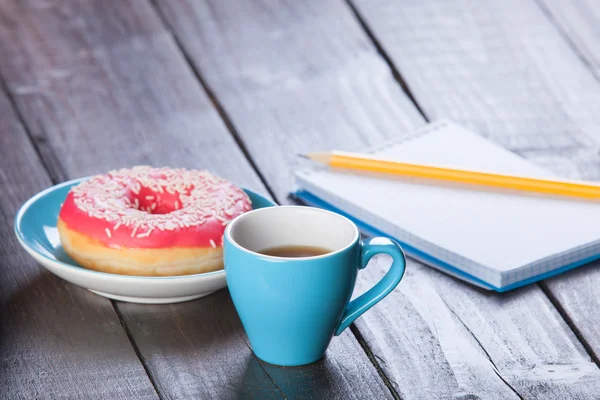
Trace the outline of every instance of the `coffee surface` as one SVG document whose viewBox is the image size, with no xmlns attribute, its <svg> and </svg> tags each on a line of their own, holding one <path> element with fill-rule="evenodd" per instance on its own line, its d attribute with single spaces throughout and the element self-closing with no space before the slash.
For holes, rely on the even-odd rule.
<svg viewBox="0 0 600 400">
<path fill-rule="evenodd" d="M 324 248 L 315 246 L 293 245 L 287 245 L 283 246 L 278 246 L 259 251 L 259 253 L 270 256 L 283 257 L 288 258 L 311 257 L 323 255 L 331 252 L 331 250 Z"/>
</svg>

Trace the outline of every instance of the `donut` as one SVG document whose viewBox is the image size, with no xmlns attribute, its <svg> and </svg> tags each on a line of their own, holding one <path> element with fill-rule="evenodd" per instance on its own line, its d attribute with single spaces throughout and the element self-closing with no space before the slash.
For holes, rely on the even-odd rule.
<svg viewBox="0 0 600 400">
<path fill-rule="evenodd" d="M 208 171 L 137 166 L 113 171 L 107 174 L 94 176 L 71 189 L 61 207 L 57 223 L 61 243 L 65 252 L 81 266 L 93 270 L 117 274 L 141 276 L 170 276 L 203 273 L 223 269 L 222 243 L 225 227 L 232 219 L 251 209 L 251 201 L 243 190 L 223 179 L 212 175 Z"/>
</svg>

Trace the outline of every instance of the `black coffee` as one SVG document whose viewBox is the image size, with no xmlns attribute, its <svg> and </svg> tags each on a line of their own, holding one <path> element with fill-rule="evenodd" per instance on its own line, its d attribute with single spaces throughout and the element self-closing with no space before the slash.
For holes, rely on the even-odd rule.
<svg viewBox="0 0 600 400">
<path fill-rule="evenodd" d="M 292 245 L 286 245 L 284 246 L 278 246 L 259 251 L 259 253 L 270 256 L 283 257 L 288 258 L 309 257 L 318 256 L 326 254 L 331 252 L 331 250 L 325 248 L 314 246 Z"/>
</svg>

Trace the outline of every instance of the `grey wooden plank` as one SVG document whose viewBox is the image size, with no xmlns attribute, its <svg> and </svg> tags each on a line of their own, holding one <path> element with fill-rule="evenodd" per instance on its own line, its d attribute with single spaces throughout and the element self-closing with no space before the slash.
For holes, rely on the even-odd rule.
<svg viewBox="0 0 600 400">
<path fill-rule="evenodd" d="M 217 399 L 238 398 L 283 399 L 280 389 L 273 384 L 256 358 L 252 355 L 241 325 L 227 291 L 222 290 L 204 299 L 178 304 L 160 306 L 120 303 L 119 308 L 125 319 L 146 362 L 151 366 L 151 370 L 160 394 L 167 398 L 187 398 Z"/>
<path fill-rule="evenodd" d="M 597 1 L 591 0 L 536 0 L 542 9 L 547 13 L 551 20 L 555 23 L 566 39 L 573 47 L 575 51 L 584 61 L 597 77 L 600 77 L 600 47 L 597 42 L 600 38 L 600 28 L 597 21 L 600 20 L 600 5 Z"/>
<path fill-rule="evenodd" d="M 356 5 L 407 82 L 414 96 L 431 119 L 447 117 L 469 126 L 507 148 L 543 165 L 550 163 L 564 176 L 576 176 L 583 173 L 589 178 L 600 177 L 597 170 L 589 167 L 597 152 L 600 133 L 596 128 L 595 105 L 600 99 L 595 79 L 533 1 L 489 1 L 482 7 L 457 0 L 429 2 L 426 6 L 412 1 L 400 8 L 390 2 L 378 0 L 370 3 L 357 1 Z M 553 161 L 559 154 L 564 156 L 560 166 Z M 580 171 L 579 164 L 588 167 Z M 582 157 L 587 162 L 580 164 Z"/>
<path fill-rule="evenodd" d="M 382 61 L 344 4 L 338 1 L 308 2 L 280 2 L 276 4 L 256 1 L 234 1 L 184 2 L 157 1 L 159 7 L 193 61 L 233 121 L 247 147 L 255 157 L 262 174 L 277 191 L 279 200 L 283 200 L 292 186 L 292 166 L 297 162 L 296 152 L 325 147 L 337 142 L 346 143 L 346 149 L 389 138 L 406 129 L 423 123 L 423 119 L 396 85 L 388 67 Z"/>
<path fill-rule="evenodd" d="M 156 393 L 126 334 L 110 301 L 98 297 L 83 289 L 73 288 L 36 264 L 20 247 L 13 231 L 13 219 L 18 209 L 30 196 L 52 184 L 4 93 L 0 92 L 0 200 L 0 391 L 2 398 L 79 398 L 83 399 L 102 398 L 122 399 L 137 398 L 158 398 Z"/>
<path fill-rule="evenodd" d="M 408 84 L 420 105 L 431 118 L 449 117 L 470 126 L 495 141 L 533 161 L 567 177 L 598 179 L 598 125 L 600 121 L 596 105 L 600 99 L 600 87 L 593 75 L 535 3 L 524 1 L 496 1 L 476 4 L 462 1 L 412 2 L 401 7 L 393 2 L 379 1 L 369 2 L 360 0 L 355 2 L 360 13 Z M 579 345 L 573 344 L 577 351 L 556 344 L 556 338 L 547 341 L 544 354 L 536 350 L 533 365 L 523 357 L 498 354 L 488 349 L 499 348 L 500 343 L 492 336 L 476 334 L 502 374 L 519 376 L 514 386 L 519 393 L 531 394 L 526 382 L 544 384 L 544 392 L 533 391 L 533 395 L 594 398 L 598 389 L 598 375 Z M 595 290 L 598 280 L 597 269 L 590 267 L 547 281 L 548 293 L 593 350 L 597 360 L 598 338 L 592 321 L 598 318 Z M 530 320 L 527 327 L 513 328 L 513 332 L 534 332 L 537 324 Z M 528 304 L 529 312 L 540 314 L 541 308 Z M 464 315 L 473 315 L 457 309 L 456 314 L 465 321 Z M 466 322 L 470 329 L 482 329 L 479 325 Z M 567 2 L 556 2 L 564 12 Z M 571 334 L 567 332 L 563 335 L 574 342 Z M 530 344 L 529 334 L 522 338 Z M 538 341 L 544 337 L 536 334 Z"/>
<path fill-rule="evenodd" d="M 574 271 L 565 276 L 551 279 L 546 282 L 548 289 L 560 304 L 580 334 L 589 345 L 596 357 L 600 357 L 600 330 L 596 322 L 600 316 L 600 302 L 596 294 L 598 285 L 600 285 L 600 271 L 595 267 L 599 264 L 595 263 L 589 267 Z M 576 0 L 561 1 L 541 0 L 540 5 L 588 67 L 594 74 L 600 80 L 600 45 L 598 44 L 600 16 L 600 4 L 594 1 Z M 597 173 L 598 169 L 598 153 L 586 156 L 576 155 L 571 162 L 577 167 L 571 175 L 576 178 L 600 179 Z M 552 165 L 558 172 L 565 162 L 564 157 L 559 156 L 547 159 L 547 164 Z M 592 115 L 596 112 L 590 109 L 588 113 Z"/>
<path fill-rule="evenodd" d="M 0 53 L 6 56 L 6 61 L 0 64 L 0 70 L 33 137 L 54 174 L 61 179 L 103 172 L 109 169 L 143 163 L 208 169 L 243 186 L 265 193 L 265 189 L 208 99 L 169 33 L 146 1 L 124 2 L 117 1 L 103 2 L 81 0 L 67 3 L 55 3 L 42 7 L 15 1 L 2 3 L 0 13 L 6 22 L 0 25 Z M 286 391 L 307 383 L 306 376 L 321 384 L 310 395 L 325 398 L 346 397 L 385 398 L 391 395 L 351 332 L 345 333 L 328 352 L 326 360 L 304 369 L 304 376 L 288 369 L 275 370 L 277 376 L 271 379 L 252 354 L 228 294 L 224 291 L 212 296 L 189 303 L 164 306 L 151 306 L 117 303 L 118 308 L 161 395 L 170 398 L 283 397 L 278 380 L 285 379 Z"/>
<path fill-rule="evenodd" d="M 338 1 L 264 3 L 235 1 L 182 2 L 176 3 L 159 0 L 158 4 L 194 64 L 223 107 L 278 198 L 282 200 L 293 187 L 292 171 L 297 164 L 295 153 L 331 148 L 357 150 L 387 138 L 399 136 L 424 122 L 393 79 L 390 71 L 376 52 L 345 3 Z M 600 384 L 599 371 L 569 328 L 540 289 L 536 285 L 503 296 L 480 291 L 411 261 L 405 280 L 393 294 L 359 319 L 356 327 L 401 398 L 519 398 L 584 398 L 597 391 Z M 358 291 L 364 291 L 382 275 L 386 265 L 377 263 L 359 273 Z M 429 11 L 429 2 L 404 2 L 396 5 L 399 9 L 420 7 Z M 391 5 L 379 17 L 394 25 L 395 16 Z M 463 98 L 449 99 L 443 93 L 435 93 L 435 101 L 451 103 Z M 574 138 L 563 134 L 561 148 L 571 148 Z M 417 33 L 408 23 L 401 34 L 413 37 Z M 446 72 L 428 65 L 440 81 Z M 454 60 L 458 57 L 450 53 L 440 57 Z M 553 148 L 555 143 L 548 138 L 546 147 Z M 507 139 L 520 140 L 516 132 Z M 446 22 L 441 15 L 435 23 Z M 489 102 L 504 100 L 490 97 Z M 578 372 L 565 375 L 565 370 Z"/>
</svg>

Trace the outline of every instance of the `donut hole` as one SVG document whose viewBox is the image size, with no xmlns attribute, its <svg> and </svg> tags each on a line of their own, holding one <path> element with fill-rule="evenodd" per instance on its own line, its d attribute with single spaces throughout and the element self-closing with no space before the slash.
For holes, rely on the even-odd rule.
<svg viewBox="0 0 600 400">
<path fill-rule="evenodd" d="M 130 204 L 137 209 L 152 214 L 168 214 L 183 207 L 180 200 L 179 194 L 175 193 L 169 193 L 165 191 L 161 193 L 155 192 L 148 188 L 142 187 L 138 194 L 131 192 Z"/>
</svg>

